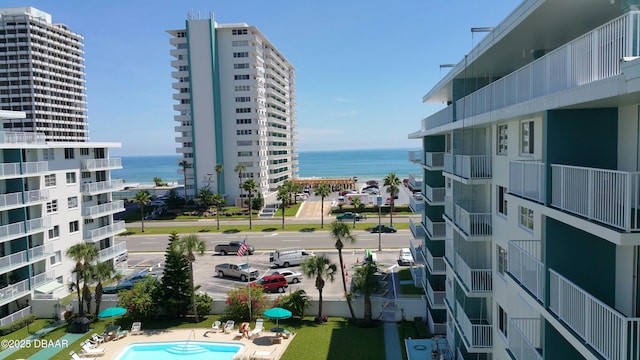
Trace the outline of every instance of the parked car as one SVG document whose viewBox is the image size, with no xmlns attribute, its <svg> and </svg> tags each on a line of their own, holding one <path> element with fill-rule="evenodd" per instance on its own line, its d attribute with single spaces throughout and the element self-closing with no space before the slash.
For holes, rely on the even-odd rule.
<svg viewBox="0 0 640 360">
<path fill-rule="evenodd" d="M 379 194 L 379 190 L 377 188 L 373 187 L 371 188 L 366 188 L 361 191 L 364 193 L 372 194 L 376 195 Z"/>
<path fill-rule="evenodd" d="M 367 182 L 366 180 L 366 185 L 368 186 L 375 185 L 377 186 L 379 184 L 378 181 L 374 180 L 368 180 Z"/>
<path fill-rule="evenodd" d="M 146 272 L 140 272 L 136 274 L 121 281 L 117 284 L 113 286 L 108 286 L 103 288 L 103 294 L 115 294 L 120 291 L 125 290 L 131 290 L 136 283 L 144 280 L 151 277 L 157 278 L 157 274 Z"/>
<path fill-rule="evenodd" d="M 250 268 L 249 264 L 245 263 L 241 264 L 236 264 L 224 263 L 215 266 L 215 271 L 221 278 L 226 276 L 230 277 L 234 277 L 239 279 L 244 282 L 258 277 L 259 273 L 257 269 Z"/>
<path fill-rule="evenodd" d="M 396 233 L 397 231 L 397 229 L 396 228 L 392 226 L 382 225 L 377 225 L 373 227 L 372 227 L 370 231 L 372 233 Z"/>
<path fill-rule="evenodd" d="M 359 221 L 364 219 L 364 216 L 361 215 L 357 213 L 349 212 L 345 212 L 342 214 L 337 216 L 336 219 L 339 220 L 354 220 Z"/>
<path fill-rule="evenodd" d="M 226 244 L 217 244 L 215 247 L 214 251 L 221 253 L 221 255 L 233 254 L 234 255 L 237 253 L 242 243 L 242 242 L 237 241 L 233 241 Z M 249 245 L 247 245 L 247 250 L 245 251 L 249 254 L 247 255 L 252 255 L 255 250 L 253 246 Z"/>
<path fill-rule="evenodd" d="M 286 288 L 288 287 L 288 283 L 286 278 L 283 275 L 277 274 L 275 275 L 268 275 L 261 278 L 257 280 L 256 284 L 263 287 L 264 290 L 268 292 L 275 292 L 284 293 Z"/>
<path fill-rule="evenodd" d="M 115 262 L 117 263 L 122 262 L 128 260 L 128 253 L 126 252 L 124 252 L 115 257 Z"/>
<path fill-rule="evenodd" d="M 409 248 L 402 248 L 400 251 L 398 261 L 401 265 L 410 265 L 414 260 L 411 252 Z"/>
<path fill-rule="evenodd" d="M 299 272 L 297 272 L 290 270 L 282 270 L 274 272 L 273 271 L 272 275 L 280 275 L 284 276 L 288 283 L 294 283 L 292 284 L 299 283 L 301 280 L 303 275 Z"/>
<path fill-rule="evenodd" d="M 163 200 L 159 199 L 155 199 L 148 203 L 147 206 L 155 206 L 157 207 L 162 206 L 166 206 L 166 204 Z"/>
<path fill-rule="evenodd" d="M 378 184 L 371 184 L 373 185 L 368 185 L 362 188 L 364 189 L 361 190 L 373 189 L 376 188 L 374 189 L 379 189 L 379 188 Z"/>
</svg>

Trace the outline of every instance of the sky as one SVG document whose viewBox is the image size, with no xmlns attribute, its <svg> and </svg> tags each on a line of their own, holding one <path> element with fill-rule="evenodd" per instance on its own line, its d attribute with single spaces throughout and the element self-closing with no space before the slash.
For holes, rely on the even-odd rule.
<svg viewBox="0 0 640 360">
<path fill-rule="evenodd" d="M 390 148 L 421 148 L 420 141 L 408 139 L 408 134 L 420 130 L 421 120 L 444 107 L 440 104 L 422 104 L 422 98 L 449 70 L 440 68 L 441 64 L 457 63 L 482 39 L 483 33 L 471 33 L 470 28 L 496 26 L 520 4 L 521 0 L 459 0 L 455 1 L 411 0 L 393 2 L 380 0 L 320 1 L 280 0 L 206 1 L 184 0 L 121 0 L 99 1 L 73 0 L 1 0 L 0 7 L 31 6 L 51 14 L 53 22 L 66 24 L 71 30 L 84 36 L 88 116 L 90 142 L 121 142 L 122 147 L 111 152 L 117 156 L 150 155 L 170 155 L 176 153 L 172 71 L 168 30 L 183 29 L 188 14 L 207 19 L 213 13 L 218 24 L 245 23 L 257 27 L 296 68 L 296 104 L 297 126 L 296 146 L 302 151 Z"/>
</svg>

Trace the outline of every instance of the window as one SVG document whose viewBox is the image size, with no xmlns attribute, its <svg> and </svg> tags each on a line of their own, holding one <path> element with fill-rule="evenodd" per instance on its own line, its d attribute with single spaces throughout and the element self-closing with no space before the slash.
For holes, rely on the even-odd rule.
<svg viewBox="0 0 640 360">
<path fill-rule="evenodd" d="M 52 200 L 52 201 L 47 203 L 46 205 L 47 211 L 47 213 L 51 213 L 59 211 L 58 210 L 58 201 L 56 200 Z"/>
<path fill-rule="evenodd" d="M 79 221 L 76 220 L 69 223 L 69 232 L 71 233 L 78 232 L 79 230 Z"/>
<path fill-rule="evenodd" d="M 73 148 L 66 148 L 64 149 L 65 155 L 65 159 L 74 159 L 75 157 L 75 153 Z"/>
<path fill-rule="evenodd" d="M 68 208 L 70 209 L 78 207 L 78 198 L 74 196 L 75 197 L 69 197 L 68 200 Z"/>
<path fill-rule="evenodd" d="M 525 121 L 521 123 L 521 154 L 534 154 L 534 121 Z"/>
<path fill-rule="evenodd" d="M 534 230 L 533 214 L 533 210 L 529 209 L 525 207 L 520 207 L 520 215 L 519 224 L 524 227 L 530 230 Z"/>
<path fill-rule="evenodd" d="M 252 141 L 250 140 L 237 140 L 237 146 L 250 146 L 252 145 Z"/>
<path fill-rule="evenodd" d="M 497 186 L 498 199 L 497 200 L 497 212 L 502 215 L 507 216 L 507 199 L 506 201 L 507 187 Z"/>
<path fill-rule="evenodd" d="M 47 161 L 51 160 L 55 160 L 54 155 L 54 150 L 52 149 L 43 149 L 43 160 Z"/>
<path fill-rule="evenodd" d="M 498 245 L 497 246 L 497 268 L 499 273 L 503 275 L 507 270 L 507 251 L 503 248 Z"/>
<path fill-rule="evenodd" d="M 249 63 L 235 63 L 234 65 L 234 69 L 248 69 L 249 67 Z"/>
<path fill-rule="evenodd" d="M 235 86 L 235 91 L 250 91 L 250 86 L 248 85 L 239 85 Z"/>
<path fill-rule="evenodd" d="M 84 179 L 91 179 L 91 172 L 83 172 L 85 171 L 81 172 L 81 178 Z"/>
<path fill-rule="evenodd" d="M 87 148 L 80 148 L 80 154 L 81 156 L 85 155 L 83 156 L 88 156 L 89 154 L 89 149 Z"/>
<path fill-rule="evenodd" d="M 242 74 L 240 75 L 234 75 L 234 80 L 248 80 L 250 79 L 250 75 L 246 74 Z"/>
<path fill-rule="evenodd" d="M 252 134 L 252 130 L 250 129 L 239 129 L 241 130 L 237 130 L 237 135 L 250 135 Z"/>
<path fill-rule="evenodd" d="M 250 102 L 251 100 L 251 98 L 249 97 L 236 97 L 235 100 L 237 102 Z"/>
<path fill-rule="evenodd" d="M 72 184 L 76 183 L 76 173 L 74 172 L 68 172 L 70 173 L 66 173 L 66 180 L 67 184 Z"/>
<path fill-rule="evenodd" d="M 236 113 L 251 113 L 251 108 L 236 108 Z"/>
<path fill-rule="evenodd" d="M 50 265 L 53 265 L 61 262 L 61 251 L 57 251 L 51 256 L 50 257 Z"/>
<path fill-rule="evenodd" d="M 499 155 L 507 155 L 508 143 L 508 137 L 507 133 L 508 127 L 505 123 L 504 125 L 498 125 L 497 130 L 497 146 L 496 153 Z"/>
<path fill-rule="evenodd" d="M 233 55 L 234 58 L 245 58 L 249 56 L 248 52 L 234 52 Z"/>
<path fill-rule="evenodd" d="M 238 41 L 232 41 L 232 46 L 236 47 L 237 46 L 248 46 L 248 40 L 240 40 Z"/>
<path fill-rule="evenodd" d="M 56 176 L 55 174 L 51 174 L 49 175 L 45 175 L 44 179 L 45 185 L 45 187 L 49 187 L 56 186 Z"/>
<path fill-rule="evenodd" d="M 507 337 L 508 320 L 508 314 L 504 310 L 498 303 L 498 327 L 501 333 L 506 337 Z"/>
<path fill-rule="evenodd" d="M 236 119 L 236 124 L 251 124 L 252 122 L 252 120 L 250 119 Z"/>
<path fill-rule="evenodd" d="M 232 31 L 232 35 L 246 35 L 247 33 L 247 29 L 233 29 Z"/>
<path fill-rule="evenodd" d="M 59 233 L 59 226 L 57 225 L 56 224 L 53 228 L 48 230 L 49 239 L 52 239 L 57 238 L 60 236 Z"/>
<path fill-rule="evenodd" d="M 84 222 L 85 225 L 91 224 L 95 221 L 92 219 L 85 219 Z"/>
<path fill-rule="evenodd" d="M 238 152 L 238 157 L 242 157 L 253 156 L 251 151 L 242 151 Z"/>
</svg>

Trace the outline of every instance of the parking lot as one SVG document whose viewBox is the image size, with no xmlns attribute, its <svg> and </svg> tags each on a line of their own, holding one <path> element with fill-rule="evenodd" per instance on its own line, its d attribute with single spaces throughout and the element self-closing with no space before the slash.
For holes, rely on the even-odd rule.
<svg viewBox="0 0 640 360">
<path fill-rule="evenodd" d="M 194 281 L 196 285 L 200 285 L 200 291 L 204 291 L 214 298 L 225 298 L 228 290 L 242 286 L 246 286 L 246 282 L 231 278 L 221 278 L 216 274 L 214 269 L 217 264 L 228 263 L 240 264 L 248 261 L 251 267 L 259 271 L 260 277 L 278 270 L 279 269 L 269 263 L 269 251 L 256 251 L 253 255 L 240 258 L 234 254 L 225 256 L 210 252 L 196 258 L 194 265 Z M 135 273 L 141 271 L 150 271 L 162 276 L 164 257 L 164 253 L 155 252 L 153 253 L 130 253 L 128 260 L 128 268 L 130 273 Z M 364 250 L 350 250 L 342 252 L 345 263 L 345 268 L 349 284 L 355 271 L 354 266 L 363 261 L 364 255 Z M 318 298 L 318 293 L 314 279 L 309 279 L 303 275 L 301 283 L 289 284 L 286 293 L 292 292 L 300 288 L 313 298 Z M 344 297 L 339 273 L 334 282 L 328 282 L 323 290 L 323 297 L 327 299 Z M 398 250 L 385 250 L 376 254 L 378 262 L 382 269 L 397 265 Z M 326 255 L 339 266 L 339 260 L 337 250 L 329 251 L 314 251 L 316 255 Z M 292 266 L 286 269 L 301 272 L 300 266 Z M 272 294 L 273 298 L 279 294 Z"/>
</svg>

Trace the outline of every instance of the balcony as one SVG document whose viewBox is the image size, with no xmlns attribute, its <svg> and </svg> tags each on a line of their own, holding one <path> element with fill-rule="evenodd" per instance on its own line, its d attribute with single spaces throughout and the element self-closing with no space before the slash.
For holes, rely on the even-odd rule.
<svg viewBox="0 0 640 360">
<path fill-rule="evenodd" d="M 550 300 L 549 309 L 586 343 L 602 356 L 607 359 L 622 360 L 637 359 L 640 352 L 640 342 L 638 338 L 640 331 L 640 318 L 627 318 L 616 310 L 605 304 L 553 270 L 549 268 L 550 288 Z"/>
<path fill-rule="evenodd" d="M 433 318 L 430 311 L 427 311 L 427 321 L 428 327 L 431 333 L 434 334 L 438 335 L 442 335 L 446 334 L 446 330 L 447 324 L 445 323 L 436 323 Z"/>
<path fill-rule="evenodd" d="M 111 170 L 118 169 L 122 169 L 121 158 L 113 158 L 111 159 L 87 159 L 81 161 L 81 169 L 84 171 Z"/>
<path fill-rule="evenodd" d="M 479 293 L 492 293 L 492 269 L 489 267 L 484 268 L 480 267 L 473 267 L 467 264 L 467 263 L 457 252 L 454 256 L 454 262 L 453 267 L 463 286 L 468 292 Z"/>
<path fill-rule="evenodd" d="M 31 306 L 28 306 L 24 308 L 0 319 L 0 326 L 4 326 L 9 324 L 15 321 L 23 318 L 27 315 L 31 314 Z"/>
<path fill-rule="evenodd" d="M 0 305 L 5 304 L 29 292 L 29 281 L 30 280 L 26 279 L 11 285 L 5 287 L 0 289 Z"/>
<path fill-rule="evenodd" d="M 424 238 L 425 234 L 425 233 L 424 229 L 420 223 L 415 224 L 414 219 L 410 218 L 409 221 L 410 230 L 412 234 L 413 238 L 420 239 Z"/>
<path fill-rule="evenodd" d="M 492 155 L 462 155 L 444 154 L 444 170 L 445 172 L 458 177 L 464 180 L 477 180 L 492 179 Z"/>
<path fill-rule="evenodd" d="M 42 145 L 46 144 L 45 135 L 42 133 L 11 132 L 0 132 L 0 143 L 3 144 L 29 145 L 36 144 Z"/>
<path fill-rule="evenodd" d="M 103 216 L 120 212 L 125 210 L 124 201 L 119 199 L 118 201 L 110 202 L 85 208 L 83 211 L 83 216 L 94 219 Z"/>
<path fill-rule="evenodd" d="M 446 236 L 446 222 L 442 221 L 434 222 L 429 217 L 425 216 L 425 229 L 427 234 L 431 240 L 443 240 Z"/>
<path fill-rule="evenodd" d="M 511 161 L 509 164 L 509 193 L 540 203 L 545 203 L 545 164 L 537 161 Z"/>
<path fill-rule="evenodd" d="M 414 245 L 414 244 L 413 240 L 410 240 L 410 250 L 412 254 L 414 261 L 415 264 L 422 265 L 426 265 L 426 259 L 422 249 L 421 244 Z"/>
<path fill-rule="evenodd" d="M 36 275 L 31 278 L 32 282 L 32 288 L 37 290 L 37 288 L 40 288 L 49 283 L 56 281 L 55 272 L 54 270 L 50 270 Z"/>
<path fill-rule="evenodd" d="M 492 348 L 492 340 L 493 326 L 489 324 L 487 319 L 469 319 L 462 306 L 456 301 L 456 321 L 460 328 L 462 337 L 464 339 L 467 349 L 472 348 Z"/>
<path fill-rule="evenodd" d="M 424 189 L 424 197 L 429 205 L 443 205 L 446 192 L 446 188 L 442 187 L 435 188 L 425 184 Z"/>
<path fill-rule="evenodd" d="M 446 275 L 446 266 L 445 262 L 444 257 L 440 256 L 434 257 L 431 252 L 427 247 L 426 252 L 426 264 L 431 274 L 438 275 Z"/>
<path fill-rule="evenodd" d="M 508 269 L 508 273 L 516 280 L 538 300 L 542 303 L 544 301 L 545 279 L 545 268 L 544 264 L 540 259 L 540 252 L 541 242 L 536 240 L 529 241 L 525 240 L 518 241 L 510 240 L 508 246 L 508 259 L 507 263 Z"/>
<path fill-rule="evenodd" d="M 412 212 L 417 214 L 418 213 L 422 213 L 424 209 L 424 202 L 420 200 L 416 200 L 416 198 L 412 196 L 411 196 L 409 200 L 409 206 Z"/>
<path fill-rule="evenodd" d="M 119 221 L 110 225 L 104 226 L 97 229 L 85 231 L 84 238 L 85 241 L 93 242 L 101 240 L 110 237 L 114 236 L 126 230 L 124 221 Z"/>
<path fill-rule="evenodd" d="M 103 262 L 115 257 L 116 256 L 126 251 L 126 242 L 119 242 L 110 247 L 101 250 L 100 249 L 98 254 L 99 256 L 99 262 Z"/>
<path fill-rule="evenodd" d="M 409 160 L 410 162 L 418 164 L 423 164 L 424 162 L 423 158 L 422 157 L 422 151 L 410 151 L 408 152 Z"/>
<path fill-rule="evenodd" d="M 4 241 L 45 230 L 50 227 L 50 217 L 45 217 L 10 224 L 2 226 L 0 226 L 0 241 Z"/>
<path fill-rule="evenodd" d="M 627 232 L 640 231 L 640 173 L 552 164 L 552 206 L 616 228 Z"/>
<path fill-rule="evenodd" d="M 467 240 L 489 240 L 492 234 L 492 214 L 489 212 L 479 211 L 474 209 L 467 211 L 461 206 L 456 203 L 453 207 L 453 217 L 452 221 L 463 234 Z"/>
<path fill-rule="evenodd" d="M 27 252 L 28 251 L 24 250 L 19 252 L 8 255 L 0 258 L 0 271 L 3 272 L 23 266 L 27 264 Z"/>
<path fill-rule="evenodd" d="M 25 205 L 38 203 L 45 202 L 49 199 L 49 190 L 32 190 L 34 191 L 21 192 L 17 192 L 0 195 L 0 210 L 6 210 L 20 207 Z"/>
<path fill-rule="evenodd" d="M 29 257 L 29 261 L 36 261 L 45 258 L 49 256 L 53 253 L 53 244 L 49 243 L 46 244 L 34 247 L 28 250 Z"/>
<path fill-rule="evenodd" d="M 124 181 L 120 179 L 115 179 L 117 180 L 104 181 L 93 183 L 86 183 L 82 185 L 82 194 L 86 196 L 93 196 L 101 193 L 118 191 L 123 190 L 125 186 Z"/>
<path fill-rule="evenodd" d="M 24 163 L 6 163 L 0 164 L 0 179 L 18 177 L 24 175 L 37 175 L 44 174 L 48 172 L 48 162 L 26 162 Z"/>
<path fill-rule="evenodd" d="M 425 152 L 425 160 L 424 164 L 427 169 L 432 171 L 437 170 L 444 170 L 444 160 L 445 152 Z"/>
<path fill-rule="evenodd" d="M 426 281 L 426 289 L 428 297 L 429 302 L 432 308 L 437 309 L 445 309 L 446 307 L 444 300 L 446 297 L 446 291 L 442 290 L 434 290 L 431 284 L 427 278 Z"/>
<path fill-rule="evenodd" d="M 509 345 L 508 351 L 513 358 L 517 360 L 542 360 L 543 358 L 541 354 L 541 337 L 542 332 L 541 327 L 541 320 L 538 318 L 510 318 L 508 323 Z"/>
</svg>

